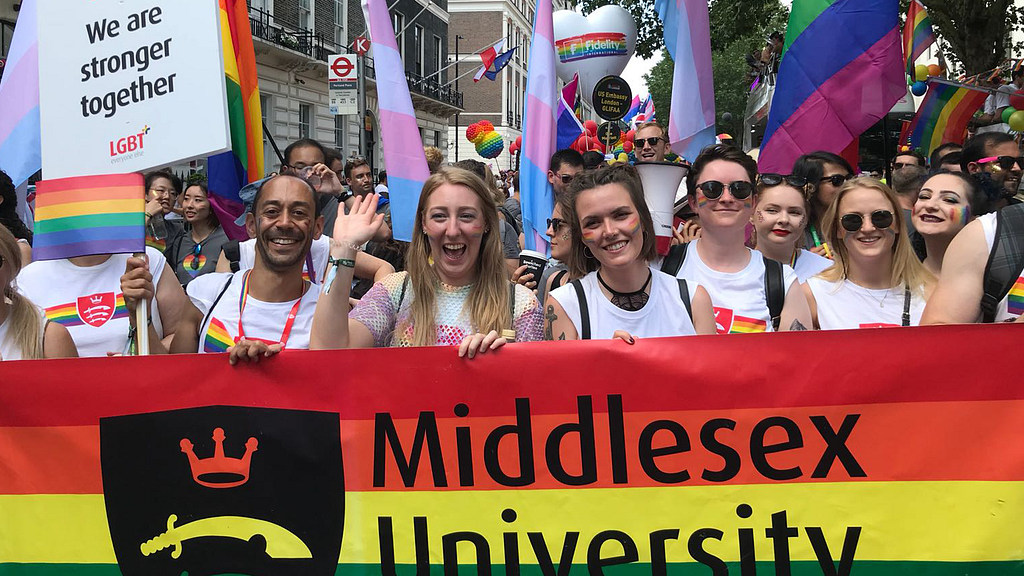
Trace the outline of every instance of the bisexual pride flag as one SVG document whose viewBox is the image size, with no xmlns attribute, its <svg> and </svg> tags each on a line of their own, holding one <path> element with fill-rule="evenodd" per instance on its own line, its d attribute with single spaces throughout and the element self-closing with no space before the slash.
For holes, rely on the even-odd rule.
<svg viewBox="0 0 1024 576">
<path fill-rule="evenodd" d="M 144 216 L 145 202 L 144 180 L 140 174 L 74 177 L 39 181 L 36 185 L 36 204 L 33 249 L 33 258 L 37 260 L 50 260 L 97 254 L 130 253 L 145 252 Z"/>
</svg>

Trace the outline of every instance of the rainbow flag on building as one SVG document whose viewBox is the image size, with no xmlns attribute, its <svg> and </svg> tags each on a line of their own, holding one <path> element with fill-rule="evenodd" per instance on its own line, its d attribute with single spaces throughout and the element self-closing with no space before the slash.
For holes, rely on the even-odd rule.
<svg viewBox="0 0 1024 576">
<path fill-rule="evenodd" d="M 135 253 L 145 251 L 144 211 L 145 207 L 144 179 L 140 174 L 74 177 L 39 181 L 36 185 L 36 203 L 33 248 L 33 258 L 37 260 L 54 260 L 94 254 Z"/>
<path fill-rule="evenodd" d="M 926 155 L 942 144 L 950 142 L 962 144 L 965 138 L 967 125 L 974 114 L 983 104 L 989 93 L 985 90 L 949 81 L 933 78 L 928 80 L 929 88 L 916 114 L 907 130 L 909 144 L 912 149 L 920 148 Z"/>
<path fill-rule="evenodd" d="M 244 185 L 264 177 L 264 158 L 262 116 L 255 57 L 246 0 L 219 0 L 223 55 L 226 78 L 227 100 L 232 150 L 208 158 L 207 169 L 211 203 L 227 235 L 232 239 L 244 240 L 248 237 L 243 227 L 234 222 L 244 212 L 244 205 L 238 194 Z"/>
<path fill-rule="evenodd" d="M 903 52 L 906 63 L 906 71 L 909 76 L 914 77 L 915 62 L 936 39 L 926 9 L 920 0 L 911 0 L 903 30 Z"/>
<path fill-rule="evenodd" d="M 899 4 L 897 0 L 794 0 L 787 29 L 783 56 L 759 159 L 759 167 L 762 172 L 790 173 L 795 160 L 802 154 L 822 150 L 839 154 L 856 138 L 886 114 L 906 93 L 906 78 L 900 45 Z"/>
</svg>

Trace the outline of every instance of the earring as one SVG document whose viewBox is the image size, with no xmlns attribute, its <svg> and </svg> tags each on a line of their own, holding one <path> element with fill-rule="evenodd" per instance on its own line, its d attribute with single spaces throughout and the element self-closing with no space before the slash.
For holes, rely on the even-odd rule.
<svg viewBox="0 0 1024 576">
<path fill-rule="evenodd" d="M 587 246 L 584 246 L 583 249 L 584 255 L 588 258 L 592 259 L 596 259 L 593 254 Z"/>
</svg>

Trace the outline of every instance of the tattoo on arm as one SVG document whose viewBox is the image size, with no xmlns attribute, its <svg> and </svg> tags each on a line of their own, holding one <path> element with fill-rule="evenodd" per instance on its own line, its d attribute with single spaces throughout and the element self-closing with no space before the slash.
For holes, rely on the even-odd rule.
<svg viewBox="0 0 1024 576">
<path fill-rule="evenodd" d="M 563 341 L 566 340 L 565 334 L 563 331 L 558 338 L 559 341 Z"/>
<path fill-rule="evenodd" d="M 797 319 L 794 319 L 790 327 L 790 331 L 805 331 L 809 330 Z"/>
<path fill-rule="evenodd" d="M 553 333 L 553 323 L 557 320 L 557 316 L 554 312 L 553 305 L 549 305 L 546 307 L 545 320 L 545 332 L 544 339 L 549 341 L 554 340 Z"/>
</svg>

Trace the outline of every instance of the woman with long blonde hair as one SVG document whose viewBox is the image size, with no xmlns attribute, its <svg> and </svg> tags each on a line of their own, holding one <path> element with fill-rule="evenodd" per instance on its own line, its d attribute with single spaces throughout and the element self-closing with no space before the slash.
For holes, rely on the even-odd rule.
<svg viewBox="0 0 1024 576">
<path fill-rule="evenodd" d="M 906 223 L 898 198 L 887 185 L 872 177 L 859 177 L 848 181 L 840 188 L 822 218 L 822 227 L 831 248 L 835 265 L 809 280 L 804 286 L 815 327 L 821 329 L 863 328 L 918 325 L 928 297 L 934 287 L 935 278 L 918 260 L 908 238 Z"/>
<path fill-rule="evenodd" d="M 464 169 L 445 167 L 427 179 L 420 196 L 415 219 L 413 238 L 406 257 L 407 271 L 389 275 L 373 286 L 349 314 L 348 295 L 355 251 L 379 227 L 381 219 L 373 214 L 376 198 L 359 200 L 346 216 L 339 213 L 331 243 L 331 263 L 314 318 L 311 335 L 311 349 L 449 345 L 459 345 L 460 356 L 486 352 L 511 341 L 541 340 L 543 320 L 538 302 L 528 288 L 510 283 L 505 267 L 498 230 L 499 220 L 489 189 L 478 176 Z"/>
<path fill-rule="evenodd" d="M 15 238 L 4 226 L 0 225 L 0 360 L 38 359 L 43 358 L 77 357 L 77 351 L 68 330 L 64 326 L 48 320 L 42 310 L 15 289 L 13 283 L 22 266 L 21 253 Z"/>
</svg>

